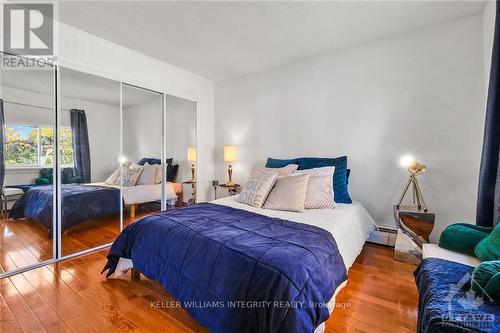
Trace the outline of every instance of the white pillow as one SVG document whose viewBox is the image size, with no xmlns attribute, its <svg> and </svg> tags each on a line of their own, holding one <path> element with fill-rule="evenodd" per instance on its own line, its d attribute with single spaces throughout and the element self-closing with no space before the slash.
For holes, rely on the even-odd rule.
<svg viewBox="0 0 500 333">
<path fill-rule="evenodd" d="M 334 199 L 333 184 L 333 175 L 310 175 L 307 187 L 307 192 L 305 202 L 305 209 L 332 209 L 336 207 Z"/>
<path fill-rule="evenodd" d="M 130 187 L 135 186 L 142 172 L 143 168 L 130 168 L 126 166 L 122 167 L 122 175 L 121 179 L 122 179 L 121 183 L 123 187 Z M 117 182 L 115 185 L 120 185 L 120 177 L 118 177 Z"/>
<path fill-rule="evenodd" d="M 116 184 L 118 179 L 120 175 L 120 172 L 121 168 L 118 168 L 106 179 L 105 184 L 110 185 L 114 185 Z"/>
<path fill-rule="evenodd" d="M 278 178 L 265 203 L 263 208 L 268 209 L 294 211 L 303 211 L 305 207 L 305 203 L 307 190 L 308 181 L 310 176 L 309 174 L 295 174 L 297 175 L 281 176 Z"/>
<path fill-rule="evenodd" d="M 274 170 L 272 171 L 257 169 L 252 174 L 247 182 L 243 187 L 240 194 L 237 199 L 239 202 L 247 204 L 251 206 L 260 208 L 263 204 L 276 181 L 277 175 L 278 177 L 278 172 Z"/>
<path fill-rule="evenodd" d="M 151 185 L 155 184 L 156 179 L 156 175 L 157 169 L 155 165 L 151 165 L 147 163 L 145 163 L 142 169 L 142 171 L 139 178 L 137 182 L 137 185 Z"/>
<path fill-rule="evenodd" d="M 311 176 L 309 180 L 306 198 L 305 207 L 307 209 L 312 209 L 335 208 L 336 204 L 334 200 L 333 177 L 335 170 L 335 166 L 330 166 L 328 167 L 324 167 L 295 171 L 294 174 L 308 174 Z"/>
<path fill-rule="evenodd" d="M 155 164 L 152 166 L 154 166 L 156 171 L 155 174 L 155 184 L 160 184 L 162 180 L 162 165 L 160 164 Z"/>
<path fill-rule="evenodd" d="M 326 167 L 322 167 L 309 169 L 301 170 L 294 171 L 294 174 L 310 174 L 311 176 L 316 175 L 333 175 L 335 171 L 335 167 L 333 166 L 328 166 Z"/>
<path fill-rule="evenodd" d="M 259 170 L 276 171 L 278 171 L 279 175 L 282 176 L 286 175 L 290 175 L 298 169 L 298 165 L 296 164 L 289 164 L 284 167 L 278 168 L 269 168 L 265 167 L 259 168 Z"/>
</svg>

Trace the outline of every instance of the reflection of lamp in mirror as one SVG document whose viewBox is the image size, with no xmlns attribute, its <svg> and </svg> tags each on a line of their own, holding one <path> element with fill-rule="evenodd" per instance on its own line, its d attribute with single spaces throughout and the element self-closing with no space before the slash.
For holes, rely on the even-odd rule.
<svg viewBox="0 0 500 333">
<path fill-rule="evenodd" d="M 224 161 L 229 163 L 228 164 L 228 182 L 229 183 L 225 184 L 231 186 L 235 184 L 232 181 L 232 164 L 235 160 L 236 162 L 236 156 L 237 148 L 236 146 L 228 145 L 229 146 L 224 146 Z"/>
<path fill-rule="evenodd" d="M 423 197 L 417 178 L 418 175 L 424 173 L 426 170 L 426 165 L 421 164 L 417 161 L 411 156 L 408 155 L 401 158 L 400 162 L 401 166 L 406 167 L 410 174 L 409 178 L 401 195 L 396 206 L 399 210 L 399 208 L 410 186 L 412 185 L 413 201 L 413 205 L 419 210 L 424 210 L 424 212 L 427 212 L 427 208 L 424 201 Z"/>
<path fill-rule="evenodd" d="M 189 162 L 193 162 L 191 164 L 191 169 L 192 177 L 190 181 L 192 182 L 196 181 L 195 172 L 196 153 L 196 148 L 194 147 L 189 147 L 187 153 L 187 159 Z"/>
<path fill-rule="evenodd" d="M 120 166 L 124 166 L 127 161 L 127 158 L 124 156 L 120 156 L 118 160 L 120 165 Z"/>
</svg>

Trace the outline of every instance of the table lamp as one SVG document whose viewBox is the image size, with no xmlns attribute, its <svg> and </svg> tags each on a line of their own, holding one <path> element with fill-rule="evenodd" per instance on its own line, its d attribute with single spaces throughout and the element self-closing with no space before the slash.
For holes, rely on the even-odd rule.
<svg viewBox="0 0 500 333">
<path fill-rule="evenodd" d="M 235 184 L 232 181 L 232 164 L 236 159 L 236 153 L 237 149 L 236 146 L 228 145 L 229 146 L 224 146 L 224 161 L 229 163 L 228 164 L 228 177 L 229 179 L 227 184 L 225 185 L 231 186 Z"/>
<path fill-rule="evenodd" d="M 195 175 L 195 171 L 196 153 L 196 148 L 194 147 L 189 147 L 187 153 L 187 159 L 189 162 L 193 162 L 191 164 L 191 169 L 192 177 L 190 181 L 192 182 L 196 181 Z"/>
<path fill-rule="evenodd" d="M 401 166 L 406 167 L 409 173 L 410 173 L 409 178 L 400 197 L 396 206 L 399 209 L 400 206 L 411 184 L 412 185 L 413 201 L 413 205 L 419 210 L 424 210 L 424 212 L 427 212 L 427 208 L 418 182 L 416 177 L 426 171 L 426 166 L 422 164 L 417 161 L 412 157 L 407 155 L 401 158 L 400 162 Z"/>
</svg>

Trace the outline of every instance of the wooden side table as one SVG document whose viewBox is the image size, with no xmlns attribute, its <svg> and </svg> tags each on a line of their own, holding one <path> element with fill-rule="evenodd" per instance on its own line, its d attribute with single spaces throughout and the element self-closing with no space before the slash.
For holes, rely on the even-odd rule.
<svg viewBox="0 0 500 333">
<path fill-rule="evenodd" d="M 221 188 L 227 189 L 230 196 L 239 193 L 241 186 L 238 184 L 229 184 L 231 185 L 225 184 L 218 184 L 217 186 Z"/>
<path fill-rule="evenodd" d="M 187 185 L 191 185 L 191 197 L 192 198 L 188 199 L 188 205 L 195 204 L 196 202 L 196 180 L 189 180 L 191 181 L 186 181 L 181 184 Z"/>
<path fill-rule="evenodd" d="M 394 258 L 397 260 L 409 262 L 417 264 L 422 260 L 422 245 L 429 242 L 429 238 L 434 226 L 435 214 L 414 208 L 401 206 L 399 209 L 394 205 L 393 210 L 395 220 L 398 227 L 398 233 L 394 253 Z"/>
</svg>

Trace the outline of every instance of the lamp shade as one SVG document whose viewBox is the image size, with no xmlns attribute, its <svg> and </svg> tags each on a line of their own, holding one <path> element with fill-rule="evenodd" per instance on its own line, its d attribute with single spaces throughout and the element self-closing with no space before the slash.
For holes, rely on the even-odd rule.
<svg viewBox="0 0 500 333">
<path fill-rule="evenodd" d="M 196 148 L 194 147 L 189 147 L 187 151 L 187 160 L 191 162 L 197 161 L 196 160 Z"/>
<path fill-rule="evenodd" d="M 236 160 L 236 156 L 237 148 L 236 146 L 227 145 L 229 146 L 224 146 L 224 161 L 227 162 L 232 162 Z"/>
</svg>

